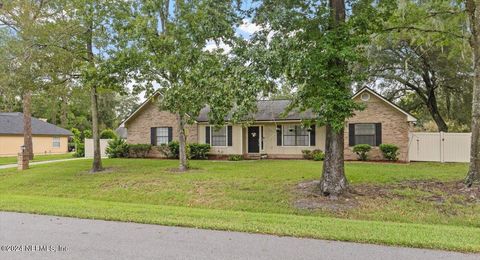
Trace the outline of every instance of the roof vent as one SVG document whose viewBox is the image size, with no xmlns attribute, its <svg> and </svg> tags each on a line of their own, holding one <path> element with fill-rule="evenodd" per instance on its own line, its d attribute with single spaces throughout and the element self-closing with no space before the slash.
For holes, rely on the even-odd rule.
<svg viewBox="0 0 480 260">
<path fill-rule="evenodd" d="M 368 101 L 370 98 L 370 94 L 366 92 L 365 92 L 361 94 L 361 100 L 364 101 Z"/>
</svg>

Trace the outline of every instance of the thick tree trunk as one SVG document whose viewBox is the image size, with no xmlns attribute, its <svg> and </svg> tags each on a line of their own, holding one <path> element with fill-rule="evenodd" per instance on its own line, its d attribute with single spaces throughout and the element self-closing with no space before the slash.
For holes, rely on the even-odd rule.
<svg viewBox="0 0 480 260">
<path fill-rule="evenodd" d="M 93 147 L 94 149 L 93 156 L 94 154 L 91 173 L 98 172 L 103 170 L 101 158 L 100 145 L 99 131 L 98 100 L 97 85 L 96 87 L 95 82 L 90 82 L 90 93 L 91 103 L 92 125 L 92 129 Z M 95 64 L 93 50 L 93 22 L 91 19 L 89 22 L 89 27 L 87 33 L 87 40 L 86 44 L 87 50 L 87 55 L 88 61 L 91 67 L 94 68 Z"/>
<path fill-rule="evenodd" d="M 320 190 L 323 195 L 334 197 L 343 193 L 348 189 L 348 183 L 345 175 L 344 166 L 344 129 L 337 131 L 330 125 L 326 124 L 326 131 L 325 158 L 323 165 L 322 176 L 320 182 Z M 332 21 L 331 28 L 334 29 L 345 21 L 345 4 L 344 0 L 330 0 L 329 5 L 331 9 Z M 345 65 L 340 60 L 333 60 L 332 64 L 337 67 L 347 69 Z M 344 88 L 344 87 L 340 81 L 337 87 Z"/>
<path fill-rule="evenodd" d="M 344 132 L 343 128 L 340 132 L 336 132 L 331 126 L 327 125 L 326 130 L 325 161 L 324 159 L 322 175 L 320 183 L 320 189 L 323 195 L 328 196 L 336 196 L 342 194 L 348 187 L 348 183 L 345 175 L 344 168 Z"/>
<path fill-rule="evenodd" d="M 476 0 L 467 0 L 466 3 L 467 12 L 469 17 L 470 25 L 470 30 L 472 34 L 470 42 L 473 51 L 474 73 L 474 80 L 472 106 L 472 123 L 471 128 L 472 132 L 471 139 L 471 150 L 469 170 L 465 182 L 468 187 L 472 186 L 475 182 L 480 180 L 480 45 L 480 3 Z"/>
<path fill-rule="evenodd" d="M 187 151 L 186 145 L 187 146 L 185 131 L 185 120 L 183 115 L 179 114 L 178 118 L 179 124 L 179 171 L 183 172 L 187 170 L 188 169 L 187 154 L 186 155 Z"/>
<path fill-rule="evenodd" d="M 24 140 L 25 152 L 29 158 L 29 160 L 33 160 L 34 155 L 33 152 L 32 130 L 31 121 L 31 96 L 32 94 L 30 90 L 26 90 L 23 96 L 23 109 L 24 131 Z"/>
<path fill-rule="evenodd" d="M 448 127 L 445 121 L 441 115 L 439 110 L 438 107 L 437 100 L 435 94 L 433 93 L 434 94 L 429 94 L 429 96 L 427 100 L 427 107 L 431 115 L 437 126 L 439 131 L 446 132 L 448 132 Z"/>
</svg>

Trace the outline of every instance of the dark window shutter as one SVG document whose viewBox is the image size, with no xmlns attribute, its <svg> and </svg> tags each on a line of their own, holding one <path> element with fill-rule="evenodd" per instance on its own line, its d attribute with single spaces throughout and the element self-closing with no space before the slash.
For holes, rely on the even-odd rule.
<svg viewBox="0 0 480 260">
<path fill-rule="evenodd" d="M 315 146 L 316 144 L 316 126 L 314 125 L 312 125 L 310 131 L 310 146 Z"/>
<path fill-rule="evenodd" d="M 232 140 L 233 142 L 232 134 L 233 130 L 232 132 L 232 126 L 228 126 L 227 129 L 227 134 L 228 142 L 227 140 L 228 146 L 232 146 L 233 145 Z"/>
<path fill-rule="evenodd" d="M 376 146 L 380 146 L 381 143 L 382 145 L 382 128 L 381 123 L 376 123 L 375 126 L 376 142 Z"/>
<path fill-rule="evenodd" d="M 349 124 L 349 146 L 355 146 L 355 124 Z"/>
<path fill-rule="evenodd" d="M 169 143 L 173 141 L 173 131 L 172 127 L 168 127 L 168 141 Z"/>
<path fill-rule="evenodd" d="M 157 142 L 156 133 L 156 129 L 155 127 L 151 127 L 151 145 L 155 146 L 157 145 L 156 140 Z"/>
<path fill-rule="evenodd" d="M 277 146 L 281 146 L 282 144 L 282 127 L 281 125 L 277 125 L 276 131 L 277 135 Z"/>
<path fill-rule="evenodd" d="M 205 137 L 205 142 L 206 144 L 210 144 L 210 126 L 206 126 Z"/>
</svg>

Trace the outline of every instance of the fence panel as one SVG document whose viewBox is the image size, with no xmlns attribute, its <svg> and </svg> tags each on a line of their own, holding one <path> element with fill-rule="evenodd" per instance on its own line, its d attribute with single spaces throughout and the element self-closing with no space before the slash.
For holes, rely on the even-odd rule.
<svg viewBox="0 0 480 260">
<path fill-rule="evenodd" d="M 471 133 L 445 133 L 441 132 L 437 133 L 419 132 L 411 132 L 409 142 L 409 157 L 410 161 L 423 161 L 446 162 L 469 162 L 470 152 L 470 141 Z"/>
<path fill-rule="evenodd" d="M 85 139 L 85 157 L 88 158 L 93 158 L 93 139 Z M 108 141 L 110 141 L 110 139 L 100 139 L 100 145 L 101 157 L 107 157 L 106 152 L 106 148 L 108 145 Z"/>
</svg>

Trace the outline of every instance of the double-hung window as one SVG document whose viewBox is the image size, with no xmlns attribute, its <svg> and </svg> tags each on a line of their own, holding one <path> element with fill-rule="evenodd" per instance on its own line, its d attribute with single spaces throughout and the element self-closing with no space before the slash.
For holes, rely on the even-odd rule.
<svg viewBox="0 0 480 260">
<path fill-rule="evenodd" d="M 310 135 L 308 129 L 304 127 L 301 125 L 284 125 L 283 128 L 283 146 L 309 146 L 309 141 Z"/>
<path fill-rule="evenodd" d="M 211 145 L 214 146 L 227 146 L 227 127 L 222 127 L 218 129 L 217 129 L 214 127 L 212 127 L 211 134 Z"/>
<path fill-rule="evenodd" d="M 52 147 L 55 148 L 59 148 L 60 146 L 60 137 L 53 137 L 52 140 Z"/>
<path fill-rule="evenodd" d="M 169 134 L 168 127 L 159 127 L 157 128 L 156 129 L 156 144 L 159 145 L 164 144 L 168 144 L 169 142 Z"/>
<path fill-rule="evenodd" d="M 376 129 L 375 124 L 371 123 L 362 123 L 360 124 L 356 124 L 354 125 L 355 131 L 355 137 L 354 135 L 355 144 L 368 144 L 372 146 L 376 146 Z"/>
</svg>

